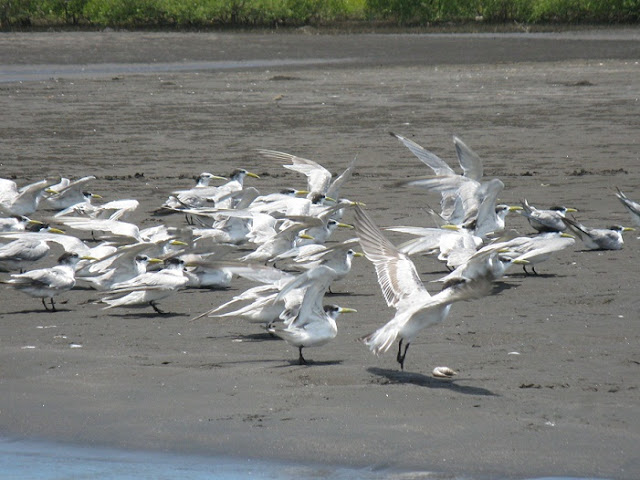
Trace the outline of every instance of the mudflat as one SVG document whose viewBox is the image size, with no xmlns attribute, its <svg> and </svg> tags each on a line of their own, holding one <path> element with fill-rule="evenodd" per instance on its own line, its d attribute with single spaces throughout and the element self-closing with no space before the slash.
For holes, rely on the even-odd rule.
<svg viewBox="0 0 640 480">
<path fill-rule="evenodd" d="M 621 251 L 587 251 L 580 242 L 536 266 L 537 276 L 513 266 L 492 296 L 454 305 L 446 322 L 423 331 L 412 345 L 401 372 L 393 350 L 377 358 L 356 340 L 391 319 L 370 261 L 358 257 L 349 275 L 333 287 L 327 301 L 359 310 L 339 318 L 339 336 L 327 345 L 305 351 L 310 365 L 297 365 L 297 349 L 268 336 L 260 326 L 239 318 L 189 320 L 254 285 L 238 278 L 225 290 L 185 289 L 160 303 L 164 316 L 147 309 L 102 310 L 99 293 L 82 285 L 59 298 L 59 312 L 45 312 L 39 300 L 0 287 L 0 431 L 5 436 L 128 448 L 282 460 L 295 462 L 518 478 L 552 475 L 628 479 L 640 478 L 640 336 L 637 276 L 639 240 L 630 232 Z M 640 202 L 640 30 L 629 29 L 543 34 L 414 35 L 391 34 L 318 35 L 306 30 L 287 34 L 85 32 L 0 34 L 0 176 L 24 185 L 47 176 L 97 176 L 89 187 L 106 201 L 134 197 L 141 205 L 130 219 L 141 226 L 186 226 L 184 216 L 151 216 L 175 189 L 189 187 L 202 171 L 226 176 L 237 166 L 261 175 L 245 183 L 267 194 L 285 187 L 305 188 L 304 177 L 256 154 L 256 148 L 279 150 L 315 160 L 337 174 L 357 155 L 357 169 L 341 195 L 362 202 L 377 225 L 431 226 L 426 210 L 438 206 L 438 195 L 398 183 L 433 173 L 387 132 L 402 134 L 432 151 L 458 170 L 452 136 L 457 135 L 483 159 L 485 178 L 499 178 L 506 184 L 499 201 L 516 206 L 522 198 L 539 207 L 562 205 L 579 209 L 575 217 L 588 226 L 633 225 L 614 193 L 616 187 Z M 434 257 L 415 257 L 416 266 L 431 293 L 446 270 Z M 524 218 L 511 213 L 506 226 L 523 234 L 534 233 Z M 435 379 L 431 369 L 444 364 L 459 372 L 453 379 Z M 349 239 L 354 232 L 340 229 L 331 240 Z M 59 252 L 56 248 L 39 266 L 51 265 Z M 53 213 L 41 209 L 33 217 L 46 220 Z M 69 231 L 90 242 L 90 234 Z M 390 233 L 394 243 L 408 237 Z"/>
</svg>

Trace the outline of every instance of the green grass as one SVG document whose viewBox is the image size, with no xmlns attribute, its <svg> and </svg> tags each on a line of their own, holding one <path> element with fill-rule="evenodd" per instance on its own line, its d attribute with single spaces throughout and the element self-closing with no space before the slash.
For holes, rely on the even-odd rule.
<svg viewBox="0 0 640 480">
<path fill-rule="evenodd" d="M 637 23 L 640 19 L 640 0 L 0 0 L 0 29 L 46 26 L 79 26 L 89 28 L 115 27 L 140 28 L 193 28 L 242 27 L 267 28 L 308 25 L 329 27 L 338 25 L 381 26 L 416 26 L 486 24 L 588 24 Z"/>
</svg>

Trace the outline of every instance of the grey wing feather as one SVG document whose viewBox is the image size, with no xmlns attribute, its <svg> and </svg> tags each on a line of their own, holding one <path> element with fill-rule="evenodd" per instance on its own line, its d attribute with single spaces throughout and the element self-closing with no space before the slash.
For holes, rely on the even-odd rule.
<svg viewBox="0 0 640 480">
<path fill-rule="evenodd" d="M 403 299 L 418 292 L 428 293 L 421 281 L 413 263 L 407 255 L 401 252 L 385 238 L 383 234 L 364 211 L 357 205 L 355 211 L 355 230 L 365 254 L 375 267 L 384 298 L 389 306 L 396 306 Z"/>
<path fill-rule="evenodd" d="M 453 138 L 459 162 L 464 172 L 464 176 L 473 180 L 480 182 L 483 176 L 483 165 L 479 156 L 472 150 L 459 138 L 454 136 Z"/>
<path fill-rule="evenodd" d="M 402 136 L 392 132 L 389 133 L 403 143 L 416 157 L 433 170 L 436 175 L 443 176 L 456 175 L 455 171 L 445 162 L 436 155 L 418 144 Z"/>
</svg>

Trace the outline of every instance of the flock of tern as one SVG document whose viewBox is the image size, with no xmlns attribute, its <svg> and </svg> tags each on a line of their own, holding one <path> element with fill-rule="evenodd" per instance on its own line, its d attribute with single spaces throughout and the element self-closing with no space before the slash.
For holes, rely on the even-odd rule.
<svg viewBox="0 0 640 480">
<path fill-rule="evenodd" d="M 257 284 L 196 317 L 240 317 L 264 325 L 267 331 L 297 348 L 301 365 L 307 363 L 302 348 L 323 345 L 338 335 L 337 316 L 356 310 L 324 302 L 332 284 L 348 275 L 354 258 L 363 255 L 373 264 L 385 302 L 396 311 L 390 321 L 360 339 L 375 355 L 384 353 L 397 341 L 397 361 L 403 370 L 408 347 L 423 328 L 444 321 L 454 303 L 491 295 L 493 282 L 502 278 L 512 265 L 522 265 L 525 274 L 536 273 L 534 266 L 580 240 L 586 249 L 617 250 L 623 247 L 622 226 L 590 229 L 568 215 L 578 210 L 561 206 L 543 210 L 522 199 L 519 206 L 496 203 L 505 186 L 499 178 L 484 180 L 482 159 L 456 136 L 453 140 L 462 174 L 428 150 L 402 135 L 392 134 L 430 169 L 430 175 L 408 181 L 404 185 L 425 189 L 440 200 L 440 212 L 429 209 L 432 226 L 394 226 L 381 229 L 364 205 L 341 195 L 357 164 L 354 158 L 338 176 L 314 161 L 271 150 L 259 150 L 260 155 L 306 177 L 305 189 L 287 188 L 264 195 L 244 181 L 259 176 L 238 168 L 227 178 L 203 172 L 194 187 L 173 192 L 152 214 L 183 216 L 185 224 L 177 228 L 161 224 L 144 229 L 127 220 L 140 204 L 136 199 L 91 203 L 101 197 L 88 191 L 94 178 L 44 180 L 20 187 L 11 179 L 0 180 L 0 271 L 7 272 L 0 279 L 7 286 L 39 299 L 47 310 L 56 311 L 55 297 L 74 288 L 78 282 L 99 292 L 102 309 L 149 307 L 161 314 L 158 302 L 185 288 L 226 288 L 239 275 Z M 419 277 L 411 255 L 431 255 L 451 271 L 440 279 L 442 290 L 432 295 Z M 536 234 L 520 235 L 504 227 L 511 212 L 525 217 Z M 618 190 L 616 195 L 636 225 L 640 225 L 640 205 Z M 51 268 L 33 268 L 38 261 L 48 261 L 53 244 L 65 251 Z M 337 228 L 352 229 L 356 236 L 341 243 L 330 239 Z M 394 246 L 383 231 L 392 231 L 412 236 L 408 241 Z M 456 372 L 442 367 L 433 374 L 448 377 Z M 353 217 L 353 224 L 342 223 L 343 216 Z"/>
</svg>

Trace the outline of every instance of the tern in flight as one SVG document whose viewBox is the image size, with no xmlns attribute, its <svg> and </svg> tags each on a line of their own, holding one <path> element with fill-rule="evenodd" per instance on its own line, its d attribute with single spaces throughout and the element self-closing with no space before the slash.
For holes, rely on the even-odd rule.
<svg viewBox="0 0 640 480">
<path fill-rule="evenodd" d="M 452 303 L 480 297 L 489 294 L 491 289 L 491 280 L 482 277 L 471 280 L 460 279 L 450 284 L 445 284 L 443 290 L 434 296 L 430 295 L 420 279 L 413 263 L 407 255 L 399 251 L 382 233 L 370 218 L 360 207 L 355 207 L 355 229 L 366 257 L 374 264 L 383 295 L 388 305 L 396 309 L 395 316 L 382 327 L 360 340 L 369 347 L 372 352 L 378 355 L 387 351 L 397 338 L 399 339 L 397 360 L 403 370 L 409 345 L 421 330 L 428 326 L 440 323 L 447 317 Z"/>
</svg>

